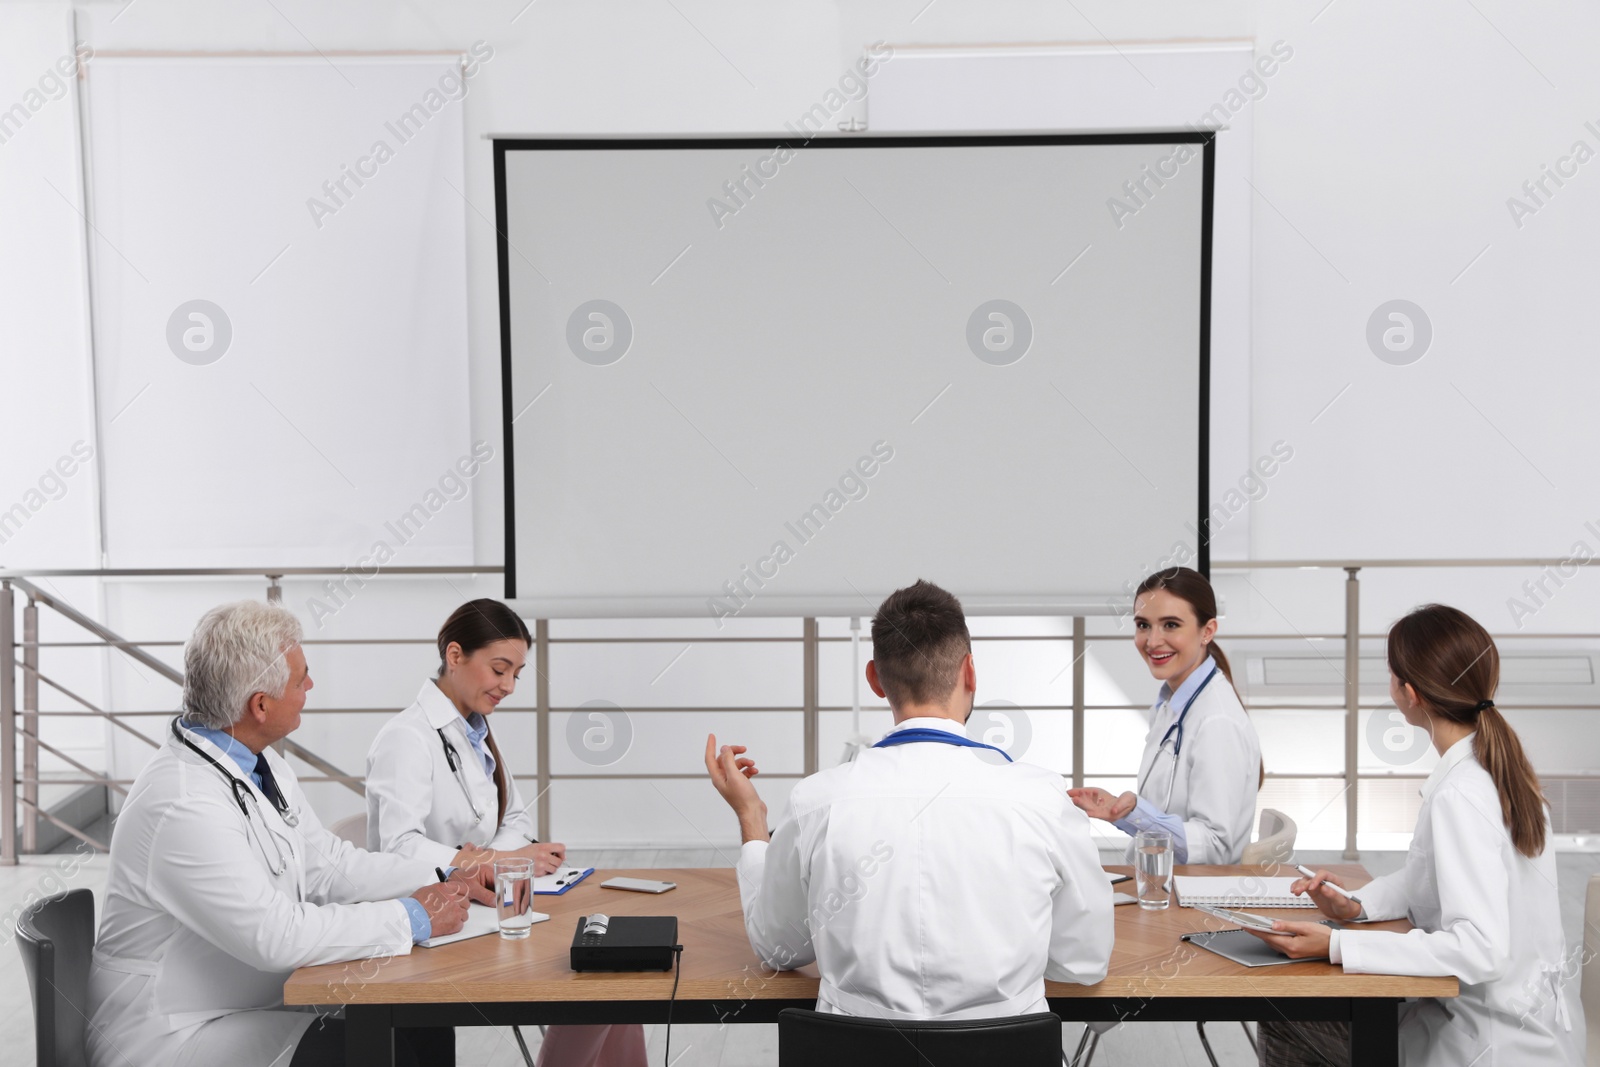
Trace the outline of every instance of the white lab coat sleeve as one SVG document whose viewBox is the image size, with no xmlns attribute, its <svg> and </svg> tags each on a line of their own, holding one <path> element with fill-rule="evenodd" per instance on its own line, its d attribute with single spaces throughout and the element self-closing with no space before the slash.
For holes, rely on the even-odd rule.
<svg viewBox="0 0 1600 1067">
<path fill-rule="evenodd" d="M 434 755 L 422 735 L 411 729 L 390 729 L 380 732 L 368 754 L 366 783 L 369 819 L 375 821 L 376 833 L 369 827 L 368 843 L 376 838 L 381 852 L 392 853 L 419 861 L 426 867 L 448 867 L 452 864 L 462 842 L 436 842 L 426 836 L 425 822 L 433 807 L 435 791 L 441 787 L 458 788 L 454 781 L 434 782 Z"/>
<path fill-rule="evenodd" d="M 1411 909 L 1406 886 L 1406 869 L 1395 872 L 1377 877 L 1366 884 L 1350 891 L 1360 899 L 1363 911 L 1361 921 L 1387 921 L 1406 917 Z"/>
<path fill-rule="evenodd" d="M 514 850 L 524 848 L 535 839 L 536 829 L 529 805 L 524 800 L 520 790 L 507 767 L 507 778 L 510 785 L 510 794 L 504 819 L 489 846 L 496 850 Z"/>
<path fill-rule="evenodd" d="M 1220 717 L 1201 722 L 1186 745 L 1186 752 L 1192 753 L 1189 769 L 1188 816 L 1184 822 L 1188 864 L 1238 864 L 1244 845 L 1248 843 L 1255 810 L 1259 781 L 1259 749 L 1246 722 Z"/>
<path fill-rule="evenodd" d="M 259 971 L 287 972 L 303 966 L 409 953 L 413 941 L 406 908 L 397 900 L 366 903 L 321 905 L 298 901 L 274 883 L 237 808 L 226 799 L 191 796 L 167 808 L 151 836 L 149 865 L 145 890 L 154 908 L 165 912 L 225 952 Z"/>
<path fill-rule="evenodd" d="M 1348 930 L 1340 940 L 1345 972 L 1427 976 L 1457 976 L 1464 985 L 1479 985 L 1503 977 L 1511 962 L 1510 880 L 1504 850 L 1507 834 L 1497 802 L 1493 803 L 1446 783 L 1433 794 L 1429 803 L 1433 867 L 1441 908 L 1441 929 L 1432 932 L 1415 929 L 1402 933 Z"/>
<path fill-rule="evenodd" d="M 301 803 L 299 829 L 305 849 L 305 882 L 307 899 L 319 904 L 340 904 L 395 899 L 409 896 L 425 885 L 436 881 L 435 867 L 415 858 L 385 853 L 373 853 L 357 847 L 327 830 L 307 804 Z"/>
<path fill-rule="evenodd" d="M 1048 821 L 1058 839 L 1054 843 L 1060 883 L 1053 894 L 1050 945 L 1044 976 L 1046 980 L 1092 985 L 1105 979 L 1113 945 L 1114 923 L 1113 895 L 1092 839 L 1087 816 L 1066 797 L 1062 783 L 1062 811 Z"/>
<path fill-rule="evenodd" d="M 743 845 L 737 866 L 738 881 L 747 934 L 753 950 L 764 965 L 779 970 L 789 970 L 815 961 L 815 951 L 810 930 L 806 886 L 802 870 L 797 822 L 791 818 L 780 822 L 770 842 L 748 842 Z"/>
</svg>

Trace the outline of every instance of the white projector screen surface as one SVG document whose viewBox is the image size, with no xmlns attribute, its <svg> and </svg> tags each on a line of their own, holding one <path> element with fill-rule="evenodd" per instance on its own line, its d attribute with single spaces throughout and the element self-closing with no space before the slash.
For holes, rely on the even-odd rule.
<svg viewBox="0 0 1600 1067">
<path fill-rule="evenodd" d="M 1111 610 L 1143 575 L 1202 543 L 1195 529 L 1204 492 L 1206 165 L 1203 134 L 842 138 L 786 148 L 761 140 L 497 142 L 507 474 L 507 593 L 528 616 L 869 615 L 888 591 L 924 576 L 955 592 L 972 612 L 1015 614 Z"/>
<path fill-rule="evenodd" d="M 467 480 L 455 464 L 475 453 L 469 414 L 466 237 L 462 100 L 442 97 L 440 85 L 461 86 L 459 54 L 397 56 L 240 56 L 97 56 L 86 76 L 94 346 L 107 565 L 117 567 L 360 566 L 436 566 L 474 563 L 471 492 L 483 492 L 498 473 Z"/>
</svg>

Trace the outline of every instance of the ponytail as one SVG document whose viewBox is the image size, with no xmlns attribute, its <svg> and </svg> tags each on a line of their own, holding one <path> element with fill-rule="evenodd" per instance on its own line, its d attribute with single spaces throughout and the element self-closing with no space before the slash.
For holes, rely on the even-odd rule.
<svg viewBox="0 0 1600 1067">
<path fill-rule="evenodd" d="M 497 792 L 498 814 L 496 830 L 503 826 L 510 799 L 510 783 L 505 763 L 491 730 L 486 730 L 485 740 L 487 747 L 495 762 L 493 777 Z"/>
<path fill-rule="evenodd" d="M 1536 858 L 1544 851 L 1546 840 L 1544 802 L 1537 777 L 1527 759 L 1519 738 L 1498 709 L 1492 704 L 1477 715 L 1477 727 L 1472 746 L 1475 757 L 1494 781 L 1499 797 L 1503 820 L 1518 852 L 1530 858 Z"/>
<path fill-rule="evenodd" d="M 1208 650 L 1209 654 L 1237 694 L 1237 686 L 1234 682 L 1229 661 L 1217 641 L 1213 640 L 1209 643 Z"/>
<path fill-rule="evenodd" d="M 1212 640 L 1208 648 L 1209 654 L 1225 678 L 1234 689 L 1236 696 L 1239 696 L 1237 686 L 1234 682 L 1229 661 L 1218 642 Z M 1265 786 L 1264 755 L 1258 763 L 1258 791 Z M 1244 702 L 1240 696 L 1241 708 Z"/>
<path fill-rule="evenodd" d="M 1396 622 L 1387 636 L 1387 656 L 1390 670 L 1401 683 L 1411 686 L 1429 713 L 1474 730 L 1473 755 L 1495 784 L 1505 827 L 1517 852 L 1529 858 L 1537 858 L 1547 845 L 1544 800 L 1538 779 L 1517 736 L 1492 699 L 1499 680 L 1499 656 L 1493 640 L 1480 624 L 1456 608 L 1434 604 L 1421 607 Z"/>
</svg>

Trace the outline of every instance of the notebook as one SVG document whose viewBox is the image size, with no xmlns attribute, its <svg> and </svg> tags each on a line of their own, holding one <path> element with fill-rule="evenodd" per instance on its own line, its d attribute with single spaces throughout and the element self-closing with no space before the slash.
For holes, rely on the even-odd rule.
<svg viewBox="0 0 1600 1067">
<path fill-rule="evenodd" d="M 1199 876 L 1177 875 L 1173 878 L 1181 907 L 1203 904 L 1227 907 L 1272 908 L 1316 908 L 1309 896 L 1293 896 L 1288 889 L 1297 879 L 1291 877 L 1229 876 Z"/>
<path fill-rule="evenodd" d="M 498 908 L 479 904 L 469 906 L 468 918 L 461 929 L 454 933 L 433 937 L 418 943 L 419 947 L 430 948 L 498 932 Z M 533 925 L 549 920 L 550 916 L 545 913 L 531 912 Z"/>
</svg>

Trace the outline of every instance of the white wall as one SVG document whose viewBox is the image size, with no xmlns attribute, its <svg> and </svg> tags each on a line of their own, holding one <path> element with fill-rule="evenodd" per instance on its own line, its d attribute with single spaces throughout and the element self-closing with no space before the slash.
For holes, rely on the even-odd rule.
<svg viewBox="0 0 1600 1067">
<path fill-rule="evenodd" d="M 1244 514 L 1258 558 L 1564 555 L 1600 515 L 1590 463 L 1600 430 L 1589 416 L 1600 162 L 1587 163 L 1518 228 L 1505 202 L 1580 139 L 1600 150 L 1600 72 L 1587 54 L 1600 12 L 1575 5 L 1537 14 L 1505 3 L 1386 5 L 1364 0 L 1269 4 L 957 3 L 637 3 L 347 4 L 142 1 L 78 6 L 78 34 L 98 50 L 307 50 L 463 49 L 480 38 L 496 50 L 466 100 L 471 399 L 474 436 L 498 441 L 499 371 L 490 151 L 482 132 L 775 131 L 812 104 L 869 41 L 963 45 L 1252 37 L 1295 49 L 1254 105 L 1255 181 L 1251 433 L 1255 455 L 1283 439 L 1295 454 Z M 1340 575 L 1260 574 L 1220 579 L 1233 632 L 1330 633 L 1341 621 Z M 1365 574 L 1364 628 L 1371 632 L 1424 598 L 1456 601 L 1498 630 L 1515 629 L 1506 604 L 1532 571 Z M 1381 303 L 1398 297 L 1419 303 L 1434 325 L 1426 357 L 1407 367 L 1381 363 L 1365 342 L 1367 319 Z M 200 608 L 222 591 L 171 600 L 168 587 L 126 586 L 116 591 L 111 618 L 142 636 L 182 637 Z M 29 390 L 87 426 L 80 345 L 22 367 Z M 628 840 L 627 820 L 660 797 L 645 785 L 605 793 L 587 822 L 567 823 L 559 793 L 556 828 L 569 838 Z M 682 817 L 647 826 L 660 843 L 732 838 L 707 791 L 673 786 Z M 1594 630 L 1595 577 L 1584 571 L 1523 624 L 1525 631 Z M 696 703 L 755 703 L 767 689 L 767 662 L 733 660 L 700 676 Z M 573 697 L 613 699 L 610 675 L 653 677 L 664 645 L 636 646 L 571 684 Z M 375 623 L 425 634 L 459 593 L 436 583 L 374 615 Z M 503 559 L 501 497 L 481 487 L 472 494 L 478 561 Z M 992 673 L 1065 701 L 1058 649 Z M 69 512 L 72 496 L 53 506 L 73 533 L 51 542 L 74 560 L 87 553 L 93 513 Z M 49 205 L 5 176 L 3 220 Z M 407 699 L 415 664 L 375 687 L 389 705 Z M 41 459 L 17 460 L 7 438 L 5 485 L 21 484 Z M 361 727 L 329 752 L 347 767 L 360 765 Z M 57 262 L 74 237 L 64 231 L 30 238 Z M 37 283 L 38 301 L 60 301 L 70 285 Z M 1562 758 L 1559 729 L 1535 761 Z M 15 344 L 4 345 L 8 382 L 18 380 Z M 82 308 L 49 313 L 79 322 Z M 692 736 L 681 769 L 694 770 Z M 495 591 L 490 580 L 460 592 Z"/>
<path fill-rule="evenodd" d="M 99 562 L 97 469 L 91 458 L 97 446 L 89 350 L 82 183 L 76 121 L 78 97 L 71 9 L 61 4 L 8 3 L 0 6 L 0 177 L 0 567 L 95 567 Z M 93 767 L 102 760 L 103 728 L 87 719 L 53 719 L 45 722 L 41 738 Z M 54 663 L 86 700 L 102 702 L 105 653 L 78 650 L 57 652 Z M 96 585 L 79 579 L 40 580 L 41 587 L 89 611 L 98 610 Z M 72 639 L 45 610 L 41 616 L 43 641 Z M 41 706 L 55 710 L 75 710 L 79 707 L 45 686 Z M 46 769 L 62 769 L 61 762 L 46 754 L 41 762 Z M 60 794 L 46 790 L 46 804 Z"/>
</svg>

